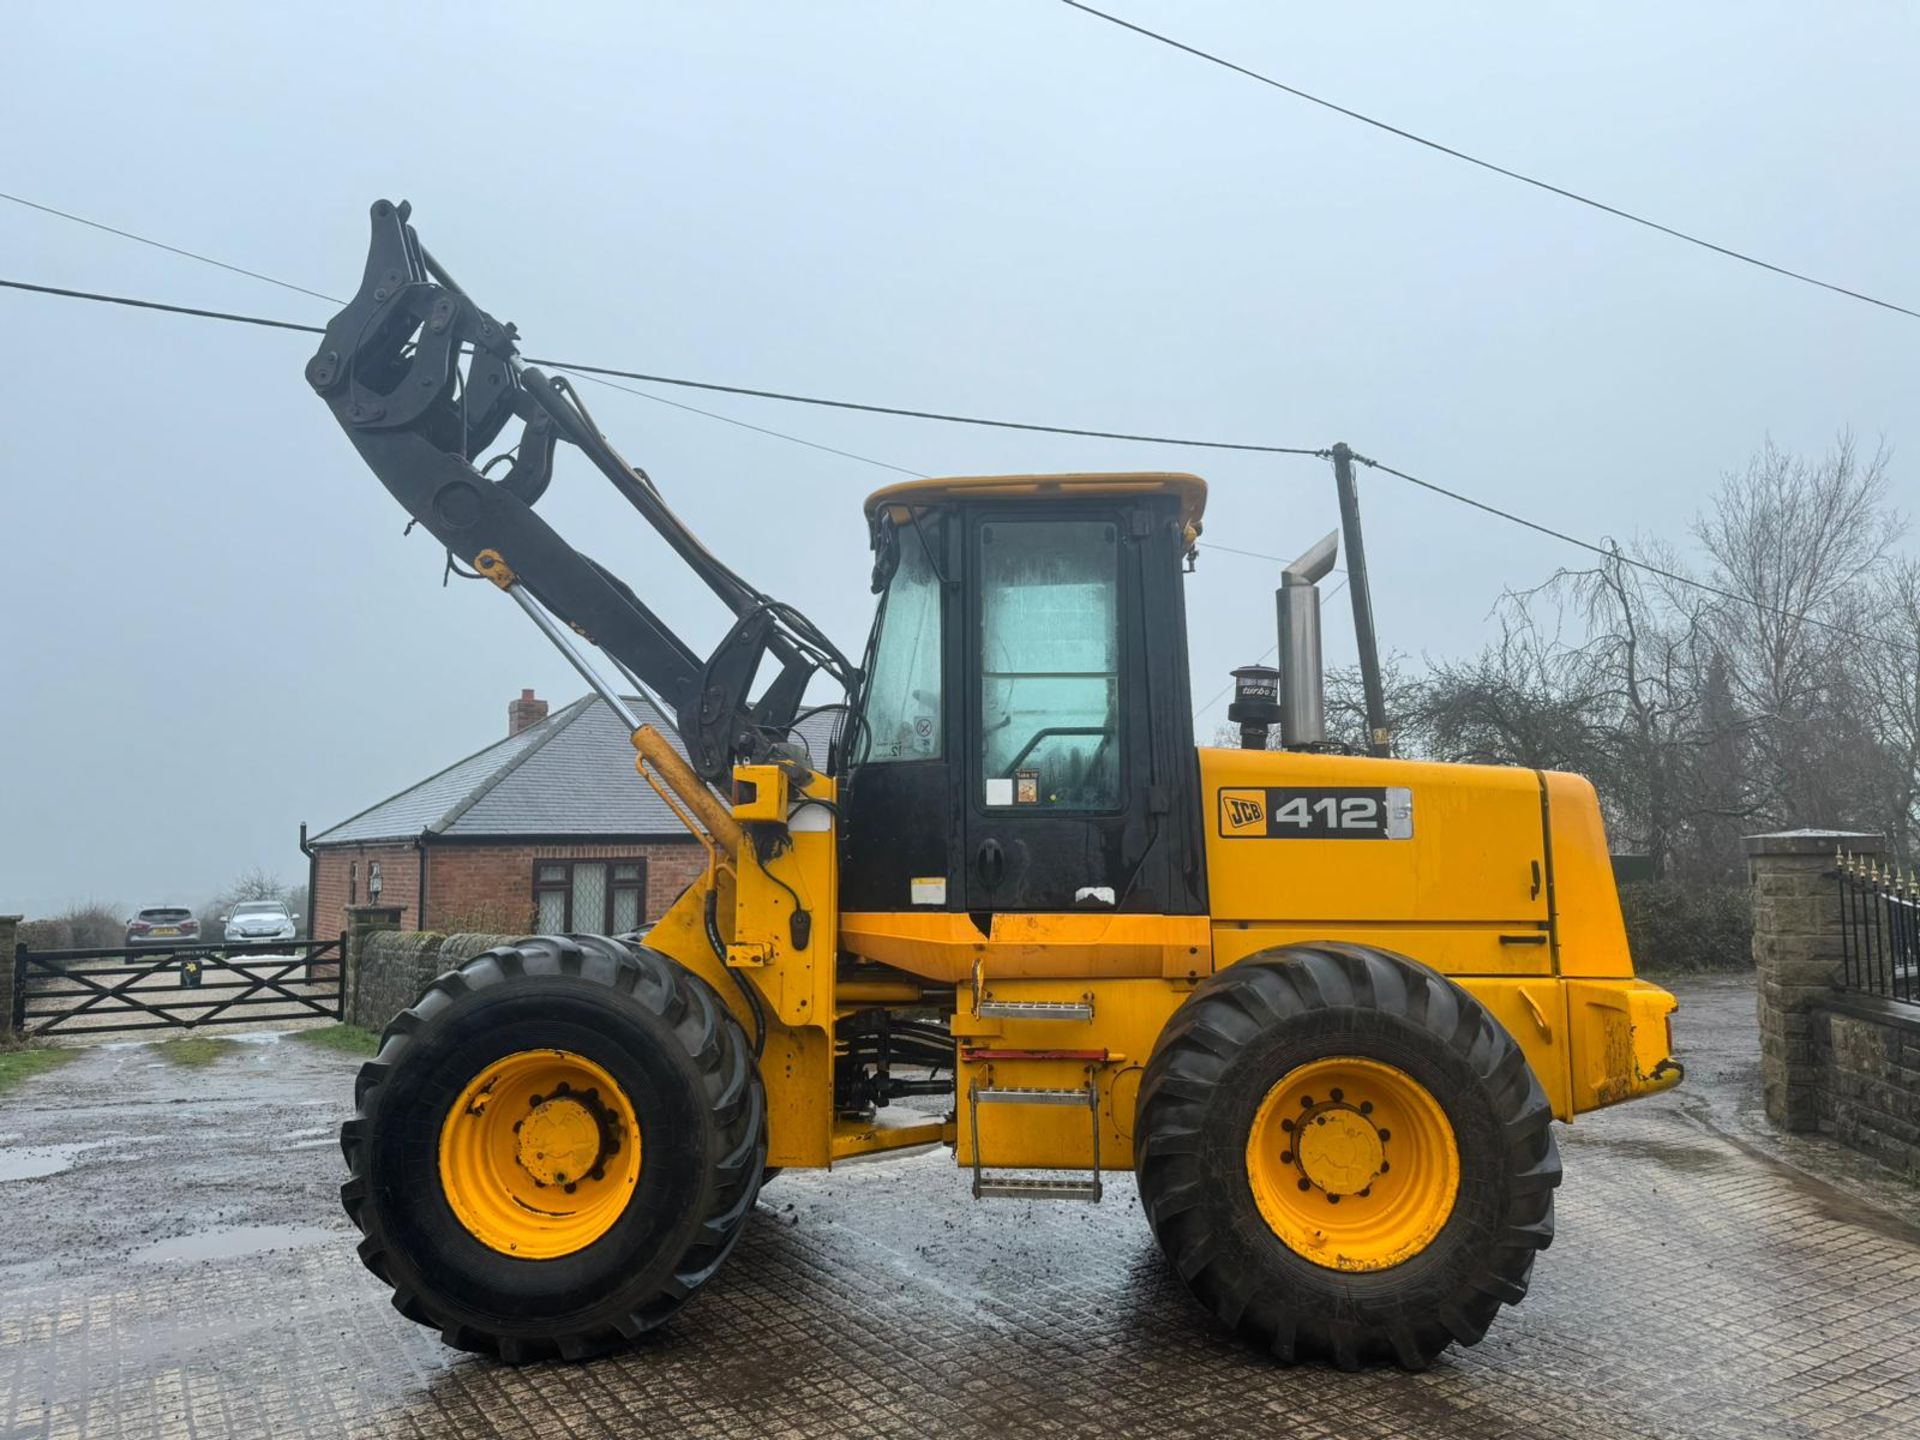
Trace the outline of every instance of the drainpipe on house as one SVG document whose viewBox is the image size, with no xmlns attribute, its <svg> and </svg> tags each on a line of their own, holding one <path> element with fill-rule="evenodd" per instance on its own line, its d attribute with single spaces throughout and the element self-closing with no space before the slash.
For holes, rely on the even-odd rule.
<svg viewBox="0 0 1920 1440">
<path fill-rule="evenodd" d="M 428 851 L 427 842 L 431 831 L 423 829 L 415 842 L 418 857 L 416 913 L 416 929 L 423 932 L 429 930 L 427 905 L 428 865 Z"/>
<path fill-rule="evenodd" d="M 305 910 L 302 919 L 306 937 L 310 939 L 314 937 L 315 907 L 317 896 L 317 852 L 309 843 L 307 822 L 301 821 L 299 827 L 299 849 L 309 860 L 309 877 Z"/>
</svg>

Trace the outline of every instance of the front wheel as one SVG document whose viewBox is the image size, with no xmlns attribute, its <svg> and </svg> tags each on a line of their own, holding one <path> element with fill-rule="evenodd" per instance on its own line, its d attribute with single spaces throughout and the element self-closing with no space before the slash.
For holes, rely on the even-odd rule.
<svg viewBox="0 0 1920 1440">
<path fill-rule="evenodd" d="M 363 1232 L 361 1259 L 392 1288 L 394 1306 L 453 1345 L 515 1361 L 600 1354 L 663 1322 L 720 1268 L 740 1235 L 757 1193 L 766 1151 L 765 1101 L 749 1040 L 708 984 L 663 956 L 601 936 L 541 937 L 487 952 L 438 979 L 386 1029 L 379 1054 L 362 1068 L 356 1086 L 357 1116 L 343 1127 L 342 1142 L 351 1175 L 341 1192 L 347 1212 Z"/>
<path fill-rule="evenodd" d="M 1552 1241 L 1552 1192 L 1561 1175 L 1548 1102 L 1516 1042 L 1471 995 L 1444 978 L 1397 955 L 1360 946 L 1324 944 L 1275 950 L 1239 962 L 1202 983 L 1169 1024 L 1144 1075 L 1138 1104 L 1136 1166 L 1142 1202 L 1156 1237 L 1192 1293 L 1219 1319 L 1283 1360 L 1329 1359 L 1347 1369 L 1382 1359 L 1418 1370 L 1451 1343 L 1476 1344 L 1502 1305 L 1525 1296 L 1535 1254 Z"/>
</svg>

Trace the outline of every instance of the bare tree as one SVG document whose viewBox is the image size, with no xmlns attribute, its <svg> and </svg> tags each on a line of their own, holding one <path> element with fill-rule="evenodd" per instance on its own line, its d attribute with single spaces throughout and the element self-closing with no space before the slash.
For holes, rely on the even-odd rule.
<svg viewBox="0 0 1920 1440">
<path fill-rule="evenodd" d="M 1920 858 L 1920 560 L 1904 556 L 1887 566 L 1876 582 L 1872 603 L 1873 633 L 1879 644 L 1861 655 L 1862 689 L 1871 707 L 1871 732 L 1885 752 L 1885 787 L 1873 821 L 1887 834 L 1901 863 L 1912 865 Z"/>
<path fill-rule="evenodd" d="M 1730 691 L 1728 658 L 1718 640 L 1721 601 L 1692 581 L 1680 556 L 1658 541 L 1638 540 L 1636 564 L 1615 548 L 1596 568 L 1562 574 L 1556 582 L 1578 600 L 1586 625 L 1590 689 L 1613 727 L 1615 795 L 1609 808 L 1630 844 L 1650 857 L 1658 875 L 1679 867 L 1695 875 L 1729 876 L 1740 862 L 1736 828 L 1752 814 L 1742 778 L 1751 722 Z"/>
<path fill-rule="evenodd" d="M 1417 756 L 1431 753 L 1423 727 L 1425 716 L 1427 677 L 1411 674 L 1406 656 L 1396 653 L 1385 656 L 1381 664 L 1383 696 L 1396 753 Z M 1363 684 L 1358 665 L 1332 669 L 1325 674 L 1325 719 L 1329 745 L 1356 754 L 1367 754 L 1369 730 Z M 1211 743 L 1220 748 L 1240 748 L 1240 727 L 1223 720 L 1216 722 Z M 1268 734 L 1268 749 L 1283 749 L 1283 737 L 1277 724 Z"/>
<path fill-rule="evenodd" d="M 130 913 L 123 904 L 89 900 L 68 906 L 56 916 L 40 919 L 28 919 L 20 926 L 18 940 L 34 950 L 69 949 L 99 949 L 119 947 L 124 943 L 126 918 Z"/>
<path fill-rule="evenodd" d="M 1852 635 L 1865 621 L 1867 592 L 1904 524 L 1887 504 L 1889 454 L 1883 446 L 1863 458 L 1850 435 L 1842 433 L 1827 454 L 1814 461 L 1783 452 L 1770 441 L 1738 472 L 1728 474 L 1710 510 L 1695 521 L 1694 533 L 1712 562 L 1711 582 L 1735 599 L 1718 608 L 1719 640 L 1728 658 L 1734 696 L 1753 719 L 1755 810 L 1778 824 L 1838 824 L 1859 797 L 1840 781 L 1859 740 L 1835 720 L 1857 713 L 1850 690 L 1857 673 Z"/>
<path fill-rule="evenodd" d="M 1428 676 L 1413 673 L 1406 655 L 1394 651 L 1381 660 L 1381 681 L 1385 711 L 1395 754 L 1417 756 L 1431 754 L 1431 745 L 1425 727 Z M 1367 753 L 1370 733 L 1362 674 L 1358 664 L 1330 670 L 1327 674 L 1325 716 L 1329 741 L 1359 755 Z"/>
<path fill-rule="evenodd" d="M 199 918 L 203 935 L 219 935 L 223 928 L 223 918 L 230 913 L 234 905 L 248 901 L 271 900 L 287 902 L 290 888 L 274 874 L 257 865 L 235 878 L 217 895 L 200 908 Z"/>
<path fill-rule="evenodd" d="M 1648 855 L 1656 872 L 1686 884 L 1738 882 L 1744 862 L 1740 838 L 1756 829 L 1813 825 L 1884 830 L 1905 861 L 1920 855 L 1920 561 L 1891 555 L 1905 522 L 1889 505 L 1889 457 L 1884 447 L 1864 456 L 1844 433 L 1825 455 L 1807 460 L 1766 444 L 1743 469 L 1727 474 L 1711 506 L 1693 525 L 1704 568 L 1661 541 L 1636 538 L 1630 555 L 1614 548 L 1590 568 L 1562 570 L 1532 590 L 1509 593 L 1496 606 L 1501 638 L 1471 658 L 1384 665 L 1389 717 L 1401 755 L 1578 771 L 1595 780 L 1616 847 Z M 1368 730 L 1358 672 L 1346 669 L 1328 674 L 1329 738 L 1361 750 Z M 1229 727 L 1218 743 L 1238 743 Z"/>
</svg>

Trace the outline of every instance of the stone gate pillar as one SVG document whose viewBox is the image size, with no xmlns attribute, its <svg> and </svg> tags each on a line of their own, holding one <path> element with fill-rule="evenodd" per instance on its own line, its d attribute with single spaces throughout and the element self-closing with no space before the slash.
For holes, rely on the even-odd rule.
<svg viewBox="0 0 1920 1440">
<path fill-rule="evenodd" d="M 361 956 L 367 938 L 378 932 L 399 930 L 401 923 L 402 907 L 387 905 L 358 905 L 348 907 L 349 923 L 345 945 L 342 1014 L 350 1017 L 353 1013 L 352 1004 L 361 969 Z"/>
<path fill-rule="evenodd" d="M 16 980 L 15 971 L 15 953 L 20 915 L 0 915 L 0 1043 L 15 1039 L 14 997 Z"/>
<path fill-rule="evenodd" d="M 1845 955 L 1835 859 L 1840 851 L 1874 857 L 1884 852 L 1884 837 L 1853 832 L 1801 830 L 1746 837 L 1754 921 L 1753 943 L 1765 1108 L 1770 1121 L 1787 1131 L 1812 1131 L 1819 1125 L 1819 1092 L 1811 1004 L 1818 997 L 1830 993 L 1842 978 Z"/>
</svg>

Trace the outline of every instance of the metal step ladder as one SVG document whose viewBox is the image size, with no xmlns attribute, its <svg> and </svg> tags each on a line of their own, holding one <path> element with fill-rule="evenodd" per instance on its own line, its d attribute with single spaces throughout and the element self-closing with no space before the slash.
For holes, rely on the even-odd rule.
<svg viewBox="0 0 1920 1440">
<path fill-rule="evenodd" d="M 1082 1023 L 1091 1021 L 1095 1015 L 1091 998 L 1069 1002 L 1041 1001 L 1011 1001 L 984 999 L 976 1000 L 975 1016 L 990 1019 L 1075 1022 Z"/>
<path fill-rule="evenodd" d="M 971 1081 L 968 1090 L 973 1162 L 972 1194 L 975 1199 L 1002 1198 L 1099 1201 L 1103 1194 L 1099 1158 L 1100 1116 L 1098 1078 L 1090 1071 L 1085 1088 L 983 1088 L 977 1080 Z M 986 1172 L 981 1152 L 979 1117 L 980 1107 L 990 1104 L 1041 1106 L 1085 1106 L 1089 1112 L 1092 1138 L 1092 1168 L 1087 1179 L 993 1174 Z"/>
<path fill-rule="evenodd" d="M 1094 1006 L 1091 993 L 1075 1001 L 1043 1001 L 995 1000 L 987 992 L 983 958 L 976 960 L 972 970 L 971 983 L 973 1013 L 976 1018 L 1021 1021 L 1047 1021 L 1077 1023 L 1090 1022 L 1094 1017 Z"/>
</svg>

